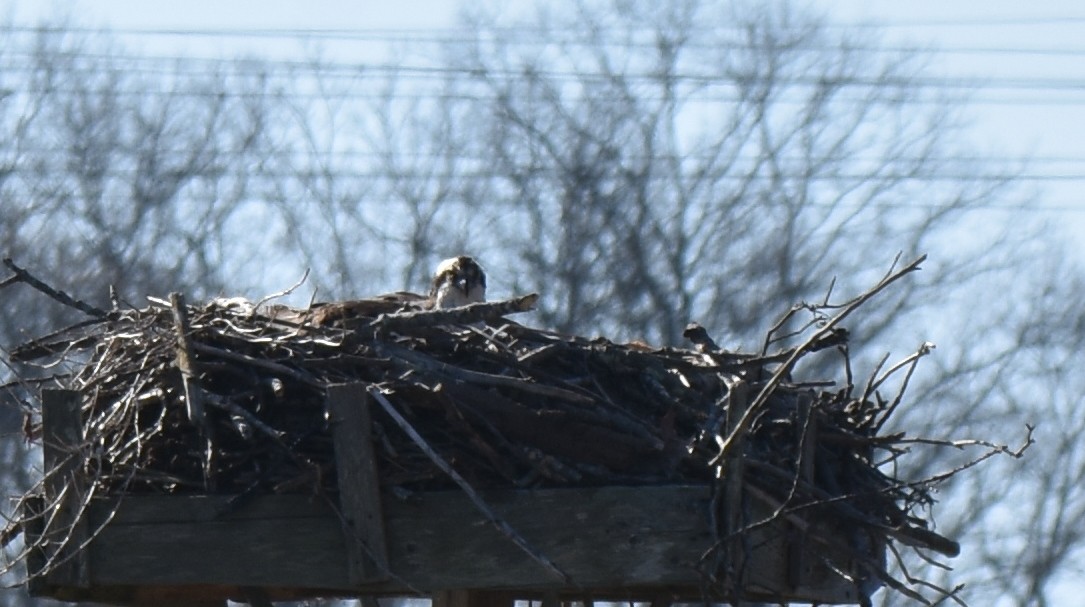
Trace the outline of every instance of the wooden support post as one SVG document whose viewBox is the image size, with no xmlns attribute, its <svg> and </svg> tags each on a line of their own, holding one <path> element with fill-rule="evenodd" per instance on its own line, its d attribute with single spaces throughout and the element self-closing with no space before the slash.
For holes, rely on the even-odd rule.
<svg viewBox="0 0 1085 607">
<path fill-rule="evenodd" d="M 176 365 L 181 373 L 186 405 L 186 412 L 189 419 L 198 429 L 205 439 L 205 450 L 203 463 L 204 473 L 204 488 L 209 494 L 216 491 L 215 477 L 216 457 L 217 453 L 213 428 L 206 415 L 205 397 L 199 382 L 194 350 L 190 336 L 190 326 L 184 298 L 180 292 L 172 292 L 169 297 L 173 314 L 176 343 L 175 350 Z"/>
<path fill-rule="evenodd" d="M 801 447 L 797 469 L 800 480 L 810 486 L 816 486 L 816 453 L 819 440 L 818 435 L 819 428 L 816 412 L 813 407 L 813 396 L 809 394 L 801 394 L 797 397 L 796 410 L 797 429 L 796 444 Z M 809 563 L 805 562 L 808 552 L 808 527 L 799 528 L 792 526 L 788 534 L 788 582 L 793 590 L 802 587 L 810 582 Z M 797 514 L 804 521 L 809 521 L 809 511 L 804 509 Z"/>
<path fill-rule="evenodd" d="M 464 590 L 446 590 L 432 594 L 432 607 L 469 607 L 468 596 L 470 591 Z"/>
<path fill-rule="evenodd" d="M 432 596 L 432 607 L 513 607 L 515 603 L 515 596 L 509 592 L 458 589 L 456 590 L 447 590 L 436 593 Z"/>
<path fill-rule="evenodd" d="M 189 420 L 193 423 L 202 428 L 205 421 L 205 411 L 203 395 L 196 381 L 196 374 L 194 353 L 188 333 L 190 329 L 187 311 L 183 294 L 174 291 L 169 297 L 173 313 L 176 342 L 176 359 L 178 368 L 181 372 L 186 402 L 186 410 Z"/>
<path fill-rule="evenodd" d="M 348 560 L 348 579 L 351 585 L 359 585 L 388 579 L 389 564 L 385 536 L 379 480 L 372 439 L 370 397 L 361 383 L 329 385 L 326 396 L 326 405 L 331 425 L 336 457 L 340 508 L 343 519 L 343 528 Z"/>
<path fill-rule="evenodd" d="M 84 484 L 80 482 L 83 435 L 81 412 L 81 397 L 77 391 L 46 389 L 41 393 L 42 409 L 43 453 L 45 508 L 55 508 L 56 512 L 47 528 L 42 528 L 43 536 L 47 538 L 43 566 L 51 568 L 44 584 L 48 586 L 60 586 L 89 587 L 89 575 L 85 553 L 81 548 L 88 536 L 86 519 L 83 515 Z M 46 521 L 50 518 L 50 512 L 43 512 Z"/>
<path fill-rule="evenodd" d="M 251 607 L 274 607 L 270 599 L 267 592 L 263 588 L 249 587 L 244 587 L 241 589 L 246 603 Z"/>
<path fill-rule="evenodd" d="M 744 536 L 740 531 L 746 523 L 744 512 L 744 451 L 745 435 L 735 435 L 735 442 L 726 463 L 725 491 L 724 502 L 726 532 L 731 539 L 727 548 L 727 568 L 732 574 L 731 584 L 735 592 L 733 604 L 738 606 L 747 584 L 748 577 Z M 728 437 L 738 428 L 749 404 L 749 385 L 744 381 L 739 381 L 730 387 L 726 423 Z"/>
</svg>

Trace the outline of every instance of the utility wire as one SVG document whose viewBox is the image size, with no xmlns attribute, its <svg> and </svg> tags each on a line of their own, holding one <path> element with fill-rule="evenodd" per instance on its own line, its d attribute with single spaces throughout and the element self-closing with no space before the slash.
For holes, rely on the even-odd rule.
<svg viewBox="0 0 1085 607">
<path fill-rule="evenodd" d="M 0 27 L 0 33 L 9 32 L 22 35 L 67 34 L 136 37 L 165 37 L 237 39 L 265 38 L 300 42 L 323 41 L 464 44 L 469 45 L 503 43 L 516 47 L 543 46 L 604 46 L 611 49 L 658 48 L 655 40 L 589 40 L 568 36 L 562 32 L 539 31 L 529 27 L 499 28 L 493 30 L 511 36 L 511 40 L 480 38 L 473 30 L 459 29 L 295 29 L 198 28 L 180 29 L 172 28 L 116 29 L 77 27 L 15 26 Z M 955 46 L 951 45 L 925 46 L 873 45 L 862 43 L 849 43 L 842 45 L 797 42 L 789 48 L 797 50 L 828 51 L 848 50 L 884 54 L 905 54 L 921 51 L 940 56 L 959 54 L 999 54 L 1042 55 L 1076 57 L 1085 55 L 1085 47 L 1043 46 L 1032 47 L 1014 46 Z M 688 41 L 684 48 L 700 49 L 709 48 L 715 49 L 754 50 L 763 48 L 737 38 L 729 40 L 714 39 L 709 42 Z M 842 28 L 866 27 L 870 24 L 832 24 Z M 721 28 L 712 28 L 711 33 L 718 33 Z"/>
<path fill-rule="evenodd" d="M 360 206 L 383 207 L 402 203 L 415 204 L 414 200 L 405 200 L 392 194 L 382 195 L 367 193 L 363 195 L 341 195 L 332 200 L 306 195 L 299 195 L 286 201 L 265 199 L 256 194 L 244 198 L 227 200 L 228 204 L 264 206 L 274 208 L 324 205 L 340 209 L 345 204 Z M 1017 204 L 973 202 L 954 208 L 956 212 L 968 213 L 977 212 L 1044 212 L 1078 214 L 1085 214 L 1085 198 L 1078 200 L 1068 200 L 1015 203 Z M 879 201 L 858 203 L 840 202 L 822 202 L 811 200 L 804 203 L 808 207 L 825 209 L 832 208 L 853 212 L 861 208 L 871 211 L 902 210 L 948 210 L 952 205 L 934 202 L 914 201 L 903 202 Z M 206 205 L 222 205 L 225 198 L 213 195 L 193 193 L 183 190 L 169 199 Z M 448 205 L 467 204 L 472 207 L 485 206 L 507 206 L 520 208 L 518 203 L 505 200 L 459 201 L 452 197 L 446 197 L 443 203 Z M 134 200 L 130 195 L 106 194 L 96 198 L 95 203 L 123 207 L 133 204 Z M 48 204 L 42 204 L 42 208 L 49 208 Z M 69 197 L 65 202 L 74 202 Z"/>
<path fill-rule="evenodd" d="M 798 170 L 794 172 L 784 171 L 775 175 L 748 175 L 741 172 L 710 177 L 708 181 L 729 182 L 790 183 L 798 182 L 855 184 L 894 181 L 927 184 L 951 182 L 1070 182 L 1085 181 L 1085 173 L 1061 173 L 1057 174 L 1029 173 L 1022 174 L 1004 173 L 938 172 L 916 175 L 904 173 L 850 173 L 811 175 Z M 237 180 L 256 177 L 295 178 L 302 180 L 322 180 L 413 181 L 426 182 L 442 180 L 498 180 L 512 177 L 510 173 L 491 170 L 436 171 L 425 169 L 412 170 L 331 168 L 322 167 L 318 169 L 240 171 L 215 169 L 210 171 L 186 173 L 191 179 L 228 179 Z M 137 176 L 154 177 L 133 169 L 105 169 L 96 173 L 96 177 L 119 179 L 121 188 L 131 186 L 126 180 Z M 558 176 L 566 174 L 563 170 L 547 167 L 518 167 L 524 174 L 517 178 Z M 669 184 L 672 176 L 662 176 L 651 180 Z M 603 181 L 620 181 L 620 177 L 611 177 L 605 174 L 599 178 Z M 168 164 L 168 160 L 163 159 L 163 164 Z M 693 175 L 682 175 L 688 179 Z"/>
<path fill-rule="evenodd" d="M 89 75 L 107 73 L 121 75 L 136 72 L 155 76 L 207 75 L 208 65 L 227 69 L 236 76 L 253 76 L 265 68 L 300 69 L 314 76 L 344 76 L 349 78 L 397 76 L 417 80 L 443 81 L 452 76 L 461 76 L 469 82 L 481 75 L 502 79 L 522 79 L 529 77 L 561 83 L 586 82 L 608 83 L 614 80 L 615 74 L 585 69 L 527 69 L 520 67 L 451 66 L 399 63 L 360 62 L 356 63 L 336 62 L 315 63 L 295 60 L 245 60 L 196 57 L 158 57 L 80 53 L 65 53 L 68 70 Z M 820 76 L 777 74 L 766 76 L 755 71 L 724 73 L 700 73 L 683 70 L 665 75 L 672 83 L 702 86 L 732 86 L 740 79 L 744 85 L 771 83 L 812 87 L 849 86 L 872 88 L 911 87 L 968 91 L 1017 91 L 1085 93 L 1085 76 L 1056 77 L 995 75 L 986 77 L 967 75 L 886 77 L 842 76 L 828 79 Z M 6 73 L 36 74 L 42 70 L 32 64 L 36 54 L 15 52 L 0 56 L 0 70 Z M 655 82 L 661 79 L 661 73 L 646 71 L 630 71 L 618 74 L 619 78 L 631 82 Z M 296 79 L 298 73 L 278 74 L 283 79 Z M 76 60 L 88 60 L 85 65 Z"/>
</svg>

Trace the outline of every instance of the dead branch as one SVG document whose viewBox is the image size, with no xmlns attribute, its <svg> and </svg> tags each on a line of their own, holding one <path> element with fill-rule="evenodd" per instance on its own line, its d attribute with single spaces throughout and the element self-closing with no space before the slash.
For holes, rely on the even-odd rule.
<svg viewBox="0 0 1085 607">
<path fill-rule="evenodd" d="M 464 491 L 472 502 L 494 527 L 513 542 L 534 560 L 567 584 L 573 584 L 572 578 L 546 556 L 536 549 L 525 539 L 506 521 L 501 517 L 481 498 L 470 484 L 438 454 L 432 449 L 426 441 L 395 408 L 385 397 L 379 387 L 371 385 L 367 390 L 393 420 L 430 459 L 437 466 Z"/>
<path fill-rule="evenodd" d="M 3 263 L 14 272 L 13 276 L 6 279 L 0 287 L 7 286 L 16 282 L 22 282 L 34 288 L 60 303 L 95 317 L 101 318 L 107 316 L 106 312 L 96 307 L 76 299 L 65 293 L 48 285 L 31 274 L 26 270 L 16 265 L 11 258 L 4 258 Z"/>
<path fill-rule="evenodd" d="M 591 404 L 595 399 L 573 391 L 546 384 L 500 375 L 477 372 L 455 367 L 415 351 L 388 345 L 379 344 L 374 350 L 379 354 L 401 362 L 406 368 L 423 369 L 444 375 L 452 379 L 485 385 L 507 387 L 527 392 L 561 399 L 576 403 Z"/>
<path fill-rule="evenodd" d="M 713 462 L 726 458 L 737 437 L 749 431 L 750 424 L 757 416 L 781 381 L 788 376 L 798 359 L 816 343 L 832 335 L 832 330 L 841 322 L 864 303 L 874 297 L 890 285 L 907 274 L 917 270 L 927 256 L 923 255 L 900 270 L 887 275 L 875 286 L 842 306 L 842 311 L 828 320 L 788 357 L 765 385 L 749 407 L 735 428 L 727 437 L 721 446 L 719 453 Z"/>
<path fill-rule="evenodd" d="M 420 310 L 390 314 L 381 314 L 370 325 L 379 332 L 400 331 L 416 328 L 455 324 L 468 324 L 496 319 L 509 314 L 532 311 L 538 299 L 538 294 L 531 294 L 512 299 L 492 302 L 479 302 L 456 308 Z"/>
</svg>

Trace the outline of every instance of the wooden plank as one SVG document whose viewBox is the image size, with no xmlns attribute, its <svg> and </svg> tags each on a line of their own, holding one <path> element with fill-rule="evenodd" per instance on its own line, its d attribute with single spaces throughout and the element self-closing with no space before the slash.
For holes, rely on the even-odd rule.
<svg viewBox="0 0 1085 607">
<path fill-rule="evenodd" d="M 199 381 L 199 376 L 191 339 L 187 308 L 183 294 L 174 291 L 169 297 L 173 314 L 175 338 L 176 342 L 175 351 L 176 364 L 181 374 L 188 419 L 198 428 L 205 439 L 205 446 L 203 462 L 204 490 L 212 494 L 217 490 L 214 471 L 216 464 L 215 460 L 217 453 L 213 428 L 206 415 L 205 396 Z"/>
<path fill-rule="evenodd" d="M 90 561 L 102 565 L 94 569 L 93 583 L 104 585 L 173 585 L 196 584 L 248 587 L 295 585 L 312 588 L 347 586 L 347 565 L 345 547 L 338 517 L 330 504 L 302 496 L 254 499 L 238 510 L 229 510 L 224 498 L 165 496 L 131 496 L 115 504 L 100 503 L 91 513 L 92 524 L 109 516 L 113 506 L 117 508 L 115 517 L 90 546 Z"/>
<path fill-rule="evenodd" d="M 457 590 L 447 590 L 436 593 L 432 596 L 432 607 L 512 607 L 515 603 L 515 597 L 512 593 L 481 590 L 455 589 Z"/>
<path fill-rule="evenodd" d="M 21 512 L 23 523 L 24 542 L 28 547 L 25 559 L 28 592 L 33 596 L 41 595 L 50 593 L 50 589 L 45 579 L 41 575 L 47 561 L 47 555 L 38 542 L 44 534 L 45 528 L 45 500 L 42 494 L 28 496 L 23 503 Z"/>
<path fill-rule="evenodd" d="M 386 545 L 379 479 L 373 446 L 371 425 L 370 398 L 360 383 L 329 385 L 326 396 L 326 403 L 334 443 L 339 491 L 339 502 L 347 551 L 349 583 L 353 586 L 386 579 L 389 565 Z"/>
<path fill-rule="evenodd" d="M 206 424 L 206 417 L 203 394 L 197 380 L 197 374 L 194 354 L 188 333 L 190 332 L 187 310 L 183 294 L 174 291 L 169 296 L 174 322 L 174 327 L 176 342 L 176 364 L 181 373 L 185 395 L 187 418 L 198 427 L 203 428 Z"/>
<path fill-rule="evenodd" d="M 588 588 L 594 597 L 647 600 L 662 595 L 701 599 L 698 558 L 713 542 L 707 514 L 711 491 L 706 485 L 482 491 L 483 499 L 532 543 L 572 575 L 575 586 L 566 587 L 491 526 L 465 495 L 457 491 L 424 493 L 401 499 L 392 496 L 382 499 L 391 578 L 359 587 L 351 581 L 342 526 L 332 503 L 304 496 L 267 496 L 255 498 L 239 509 L 231 510 L 225 497 L 133 496 L 93 504 L 90 525 L 95 525 L 116 510 L 114 518 L 90 546 L 91 582 L 94 592 L 158 597 L 164 604 L 169 597 L 218 592 L 223 596 L 239 597 L 242 587 L 264 588 L 272 601 L 309 593 L 313 596 L 398 595 L 470 588 L 540 597 L 549 589 L 578 600 Z M 820 578 L 821 585 L 793 591 L 787 588 L 787 529 L 775 523 L 757 531 L 751 542 L 749 596 L 778 597 L 804 602 L 855 603 L 855 589 L 834 577 Z M 755 520 L 772 512 L 755 499 L 750 510 Z M 69 600 L 94 598 L 90 593 L 68 595 Z"/>
<path fill-rule="evenodd" d="M 118 502 L 94 504 L 91 525 L 103 520 L 117 507 L 111 522 L 90 547 L 95 584 L 227 584 L 350 589 L 345 552 L 346 548 L 338 517 L 330 504 L 300 496 L 272 496 L 255 499 L 241 509 L 216 518 L 215 513 L 226 509 L 224 497 L 129 496 Z M 626 586 L 632 579 L 643 583 L 683 583 L 696 579 L 697 546 L 706 547 L 710 539 L 704 514 L 709 492 L 706 486 L 679 487 L 629 487 L 482 492 L 484 499 L 520 532 L 556 561 L 572 565 L 574 579 L 583 586 Z M 423 591 L 460 588 L 554 588 L 558 581 L 493 528 L 461 492 L 424 493 L 403 500 L 392 497 L 383 500 L 391 571 L 399 579 L 367 585 L 378 592 L 413 588 Z"/>
<path fill-rule="evenodd" d="M 798 464 L 798 473 L 803 481 L 812 486 L 817 486 L 816 479 L 817 449 L 819 442 L 817 413 L 813 407 L 813 398 L 811 393 L 800 393 L 797 398 L 796 410 L 798 417 L 796 444 L 801 446 L 800 457 Z M 791 535 L 788 578 L 792 588 L 799 588 L 816 581 L 809 576 L 811 569 L 806 563 L 810 558 L 810 546 L 806 530 L 795 528 Z M 797 514 L 805 521 L 809 522 L 808 513 L 804 511 Z"/>
<path fill-rule="evenodd" d="M 81 415 L 81 395 L 76 391 L 52 389 L 44 389 L 41 395 L 42 413 L 43 467 L 46 475 L 43 484 L 45 498 L 44 507 L 56 509 L 48 528 L 41 529 L 47 540 L 42 560 L 39 566 L 49 568 L 48 584 L 85 587 L 90 583 L 86 555 L 80 548 L 87 539 L 87 522 L 82 511 L 84 495 L 83 485 L 80 481 L 80 470 L 83 459 L 83 435 Z"/>
<path fill-rule="evenodd" d="M 469 607 L 468 594 L 468 590 L 458 589 L 453 590 L 445 590 L 433 594 L 432 599 L 432 607 Z"/>
<path fill-rule="evenodd" d="M 570 491 L 566 490 L 484 492 L 481 497 L 528 541 L 570 574 L 574 583 L 586 587 L 688 582 L 695 577 L 695 562 L 699 554 L 690 546 L 707 546 L 709 538 L 705 513 L 708 494 L 704 488 L 671 488 L 664 492 L 645 487 L 612 487 Z M 424 575 L 429 588 L 557 588 L 561 585 L 548 570 L 525 554 L 491 525 L 460 492 L 451 492 L 432 504 L 424 500 L 409 500 L 395 506 L 402 518 L 389 516 L 388 526 L 393 572 L 409 571 Z"/>
<path fill-rule="evenodd" d="M 726 566 L 729 571 L 726 583 L 731 584 L 737 593 L 732 602 L 736 605 L 741 605 L 742 590 L 750 586 L 750 564 L 747 555 L 751 545 L 751 536 L 741 531 L 751 523 L 745 501 L 744 489 L 745 481 L 745 458 L 744 454 L 745 434 L 739 432 L 741 421 L 746 414 L 748 406 L 749 387 L 746 381 L 739 381 L 729 387 L 726 426 L 728 436 L 736 435 L 734 445 L 726 461 L 726 475 L 724 479 L 724 523 L 726 536 L 732 538 L 726 545 Z"/>
</svg>

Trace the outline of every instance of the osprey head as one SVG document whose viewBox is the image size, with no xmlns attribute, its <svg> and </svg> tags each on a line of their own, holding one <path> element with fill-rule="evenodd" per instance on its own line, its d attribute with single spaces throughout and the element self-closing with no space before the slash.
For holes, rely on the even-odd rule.
<svg viewBox="0 0 1085 607">
<path fill-rule="evenodd" d="M 471 256 L 459 256 L 443 260 L 438 266 L 434 275 L 430 296 L 435 308 L 450 308 L 485 301 L 486 281 L 485 273 L 481 267 Z"/>
</svg>

